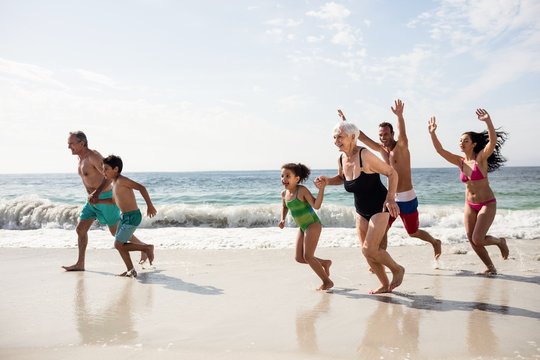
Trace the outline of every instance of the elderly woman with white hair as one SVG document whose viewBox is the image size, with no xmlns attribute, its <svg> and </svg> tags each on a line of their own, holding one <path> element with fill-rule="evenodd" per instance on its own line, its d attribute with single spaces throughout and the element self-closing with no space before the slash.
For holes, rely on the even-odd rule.
<svg viewBox="0 0 540 360">
<path fill-rule="evenodd" d="M 333 177 L 320 176 L 315 181 L 316 185 L 323 183 L 327 185 L 344 185 L 345 190 L 354 194 L 354 202 L 356 210 L 356 229 L 361 244 L 362 252 L 372 270 L 378 278 L 381 284 L 379 288 L 370 291 L 369 294 L 374 294 L 390 292 L 401 284 L 406 270 L 394 261 L 387 251 L 379 247 L 387 228 L 390 216 L 395 217 L 399 216 L 399 208 L 394 200 L 398 181 L 398 174 L 391 167 L 368 150 L 357 145 L 359 131 L 355 124 L 345 121 L 337 124 L 333 131 L 334 143 L 342 153 L 338 161 L 338 174 Z M 381 181 L 380 173 L 388 177 L 388 191 Z M 389 268 L 393 276 L 390 283 L 385 271 L 385 266 Z"/>
</svg>

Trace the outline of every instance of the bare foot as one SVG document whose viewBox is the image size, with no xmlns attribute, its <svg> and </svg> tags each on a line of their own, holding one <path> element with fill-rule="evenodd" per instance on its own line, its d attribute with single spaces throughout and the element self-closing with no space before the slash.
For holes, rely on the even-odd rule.
<svg viewBox="0 0 540 360">
<path fill-rule="evenodd" d="M 376 294 L 387 293 L 391 292 L 391 291 L 388 286 L 382 286 L 377 289 L 373 290 L 371 290 L 367 293 L 372 294 Z"/>
<path fill-rule="evenodd" d="M 85 265 L 81 265 L 83 266 L 76 264 L 69 266 L 62 266 L 63 269 L 65 269 L 65 271 L 85 271 L 84 266 Z"/>
<path fill-rule="evenodd" d="M 118 276 L 123 277 L 137 277 L 137 272 L 133 269 L 132 269 L 118 275 Z"/>
<path fill-rule="evenodd" d="M 395 273 L 393 273 L 393 278 L 389 288 L 390 292 L 401 284 L 405 273 L 405 270 L 403 266 L 398 265 L 398 271 Z"/>
<path fill-rule="evenodd" d="M 435 260 L 438 260 L 442 252 L 441 243 L 441 242 L 439 239 L 435 239 L 435 244 L 433 244 L 434 252 L 434 256 Z"/>
<path fill-rule="evenodd" d="M 332 266 L 332 261 L 330 260 L 324 260 L 321 264 L 327 275 L 328 276 L 330 276 L 330 269 L 329 271 L 331 264 Z"/>
<path fill-rule="evenodd" d="M 137 277 L 137 273 L 134 269 L 130 269 L 132 270 L 129 270 L 126 274 L 127 277 L 131 277 L 135 278 Z"/>
<path fill-rule="evenodd" d="M 334 284 L 329 278 L 328 281 L 323 282 L 323 284 L 316 290 L 320 290 L 325 291 L 331 289 L 334 285 Z"/>
<path fill-rule="evenodd" d="M 500 238 L 500 245 L 498 245 L 499 248 L 501 252 L 502 258 L 505 260 L 507 260 L 509 255 L 509 249 L 507 245 L 506 240 L 505 238 Z"/>
<path fill-rule="evenodd" d="M 152 265 L 154 258 L 154 245 L 149 245 L 148 244 L 149 248 L 146 252 L 146 254 L 148 258 L 150 265 Z"/>
<path fill-rule="evenodd" d="M 148 255 L 143 251 L 141 251 L 141 256 L 139 262 L 140 265 L 144 264 L 148 258 Z"/>
<path fill-rule="evenodd" d="M 497 275 L 497 271 L 494 265 L 490 265 L 482 274 L 486 276 L 490 276 Z"/>
</svg>

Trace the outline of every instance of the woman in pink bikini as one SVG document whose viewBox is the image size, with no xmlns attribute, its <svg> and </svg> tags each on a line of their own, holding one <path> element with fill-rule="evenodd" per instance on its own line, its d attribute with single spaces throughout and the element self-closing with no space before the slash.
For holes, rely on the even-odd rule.
<svg viewBox="0 0 540 360">
<path fill-rule="evenodd" d="M 460 168 L 460 178 L 466 187 L 466 201 L 464 213 L 464 223 L 468 239 L 473 249 L 487 267 L 485 275 L 496 275 L 497 271 L 485 247 L 489 245 L 498 245 L 502 256 L 506 260 L 510 252 L 504 238 L 497 238 L 487 234 L 496 214 L 496 198 L 489 184 L 487 173 L 498 169 L 506 160 L 499 151 L 506 139 L 507 133 L 496 131 L 489 115 L 485 109 L 477 109 L 476 114 L 479 120 L 485 122 L 488 130 L 481 133 L 471 132 L 464 133 L 460 139 L 460 147 L 464 157 L 451 153 L 443 148 L 436 134 L 437 125 L 435 117 L 431 117 L 428 127 L 433 144 L 438 154 L 451 163 Z"/>
</svg>

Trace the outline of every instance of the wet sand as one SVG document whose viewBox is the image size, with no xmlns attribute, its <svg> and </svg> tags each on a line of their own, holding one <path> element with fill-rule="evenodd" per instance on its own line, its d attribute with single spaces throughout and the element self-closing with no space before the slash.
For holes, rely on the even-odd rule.
<svg viewBox="0 0 540 360">
<path fill-rule="evenodd" d="M 444 247 L 439 269 L 433 269 L 432 250 L 427 246 L 390 247 L 389 252 L 406 270 L 404 283 L 391 294 L 369 295 L 368 291 L 378 286 L 376 278 L 370 273 L 358 248 L 322 248 L 317 251 L 318 256 L 332 259 L 331 277 L 335 284 L 333 294 L 313 290 L 321 284 L 309 267 L 294 262 L 294 250 L 156 250 L 155 269 L 141 270 L 137 279 L 116 277 L 125 269 L 116 250 L 88 250 L 86 272 L 66 273 L 59 266 L 71 264 L 76 256 L 76 249 L 30 249 L 0 248 L 2 279 L 2 300 L 0 304 L 0 359 L 58 359 L 63 358 L 100 359 L 254 359 L 463 359 L 540 358 L 540 246 L 537 241 L 509 239 L 510 259 L 503 262 L 496 247 L 488 248 L 500 275 L 486 278 L 476 274 L 484 269 L 477 257 L 466 245 Z"/>
</svg>

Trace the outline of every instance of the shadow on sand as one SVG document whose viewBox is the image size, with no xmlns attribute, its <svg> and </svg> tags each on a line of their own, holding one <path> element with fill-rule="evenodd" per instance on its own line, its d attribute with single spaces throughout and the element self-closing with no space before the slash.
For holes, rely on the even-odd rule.
<svg viewBox="0 0 540 360">
<path fill-rule="evenodd" d="M 139 273 L 137 279 L 140 283 L 145 284 L 163 285 L 166 288 L 178 291 L 183 291 L 203 295 L 222 295 L 224 291 L 213 286 L 203 286 L 192 283 L 186 282 L 181 279 L 169 276 L 162 273 L 162 270 L 155 270 L 150 272 L 143 272 Z"/>
</svg>

